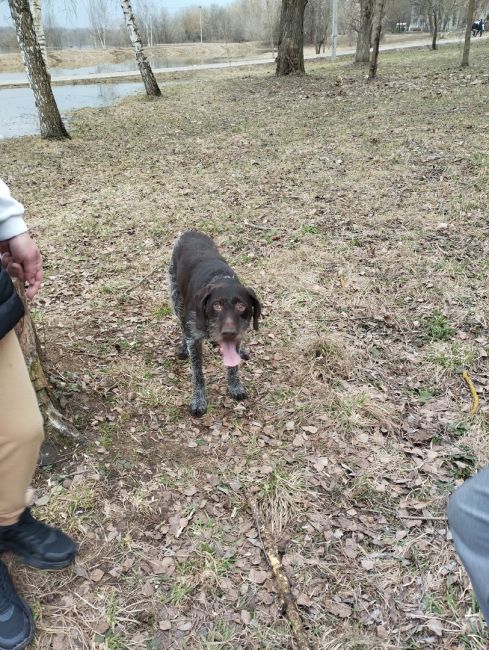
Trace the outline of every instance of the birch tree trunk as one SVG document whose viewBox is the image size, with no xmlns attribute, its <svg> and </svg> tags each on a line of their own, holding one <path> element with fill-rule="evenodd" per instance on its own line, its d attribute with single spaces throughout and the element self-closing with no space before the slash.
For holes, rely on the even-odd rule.
<svg viewBox="0 0 489 650">
<path fill-rule="evenodd" d="M 360 11 L 361 9 L 360 24 L 357 39 L 356 50 L 354 62 L 357 63 L 368 63 L 370 60 L 370 52 L 372 36 L 372 30 L 375 0 L 360 0 Z"/>
<path fill-rule="evenodd" d="M 44 371 L 39 342 L 30 314 L 24 288 L 21 282 L 15 281 L 16 290 L 24 305 L 25 315 L 15 329 L 21 346 L 32 383 L 36 393 L 48 435 L 56 434 L 65 437 L 76 438 L 80 435 L 78 431 L 60 412 L 54 402 L 51 393 L 51 387 Z"/>
<path fill-rule="evenodd" d="M 280 35 L 278 43 L 278 52 L 276 60 L 276 76 L 282 76 L 292 74 L 305 74 L 304 63 L 303 43 L 304 37 L 304 11 L 308 0 L 282 0 L 280 27 Z"/>
<path fill-rule="evenodd" d="M 42 20 L 41 5 L 41 0 L 30 0 L 30 4 L 34 27 L 39 45 L 44 61 L 47 71 L 49 68 L 46 41 L 44 29 Z"/>
<path fill-rule="evenodd" d="M 135 53 L 136 59 L 146 91 L 147 95 L 152 96 L 160 96 L 161 92 L 153 73 L 150 65 L 144 53 L 143 47 L 136 23 L 130 0 L 121 0 L 121 6 L 124 13 L 127 28 L 132 45 Z"/>
<path fill-rule="evenodd" d="M 52 90 L 50 80 L 37 39 L 28 0 L 9 0 L 10 10 L 15 27 L 20 50 L 31 88 L 33 92 L 40 122 L 41 137 L 49 139 L 57 139 L 70 138 L 64 126 Z"/>
<path fill-rule="evenodd" d="M 384 16 L 385 0 L 377 0 L 376 7 L 376 12 L 374 32 L 373 50 L 372 53 L 370 63 L 368 79 L 371 80 L 375 79 L 377 74 L 378 58 L 383 16 Z"/>
<path fill-rule="evenodd" d="M 468 67 L 469 63 L 470 43 L 472 31 L 472 27 L 474 16 L 475 10 L 476 0 L 468 0 L 467 11 L 467 19 L 463 52 L 463 55 L 461 63 L 461 67 Z"/>
</svg>

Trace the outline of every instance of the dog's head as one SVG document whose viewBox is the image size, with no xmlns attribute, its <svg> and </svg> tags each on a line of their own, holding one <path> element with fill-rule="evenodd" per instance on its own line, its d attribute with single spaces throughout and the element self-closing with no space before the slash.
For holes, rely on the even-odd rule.
<svg viewBox="0 0 489 650">
<path fill-rule="evenodd" d="M 258 331 L 258 323 L 261 313 L 261 305 L 253 290 L 238 284 L 212 284 L 206 286 L 199 291 L 196 297 L 196 328 L 208 334 L 211 340 L 220 345 L 224 343 L 234 343 L 238 345 L 242 337 L 248 328 L 252 319 L 254 329 Z"/>
</svg>

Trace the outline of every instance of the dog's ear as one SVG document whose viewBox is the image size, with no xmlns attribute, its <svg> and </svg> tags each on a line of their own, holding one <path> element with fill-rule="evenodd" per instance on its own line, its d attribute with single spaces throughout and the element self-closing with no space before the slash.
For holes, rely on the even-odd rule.
<svg viewBox="0 0 489 650">
<path fill-rule="evenodd" d="M 206 305 L 212 291 L 213 287 L 212 285 L 206 285 L 199 290 L 195 295 L 196 329 L 203 332 L 206 332 L 207 328 Z"/>
<path fill-rule="evenodd" d="M 253 307 L 253 329 L 258 332 L 259 326 L 259 319 L 261 315 L 262 307 L 261 309 L 261 304 L 258 299 L 253 289 L 247 287 L 246 290 Z"/>
</svg>

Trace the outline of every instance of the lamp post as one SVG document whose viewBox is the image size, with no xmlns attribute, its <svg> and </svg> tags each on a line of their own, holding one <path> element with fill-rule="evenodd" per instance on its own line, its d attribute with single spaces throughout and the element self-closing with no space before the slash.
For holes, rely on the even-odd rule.
<svg viewBox="0 0 489 650">
<path fill-rule="evenodd" d="M 200 5 L 198 6 L 199 10 L 200 31 L 200 35 L 201 55 L 201 64 L 203 65 L 203 39 L 202 18 L 202 6 Z"/>
</svg>

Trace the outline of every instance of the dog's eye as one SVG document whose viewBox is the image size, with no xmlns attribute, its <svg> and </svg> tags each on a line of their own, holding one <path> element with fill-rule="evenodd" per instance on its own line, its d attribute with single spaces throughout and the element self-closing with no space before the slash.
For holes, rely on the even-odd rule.
<svg viewBox="0 0 489 650">
<path fill-rule="evenodd" d="M 246 306 L 244 303 L 240 302 L 236 302 L 235 305 L 235 309 L 240 313 L 242 313 L 246 311 Z"/>
<path fill-rule="evenodd" d="M 214 311 L 218 312 L 222 311 L 223 307 L 223 306 L 221 302 L 214 302 L 212 306 L 212 307 Z"/>
</svg>

